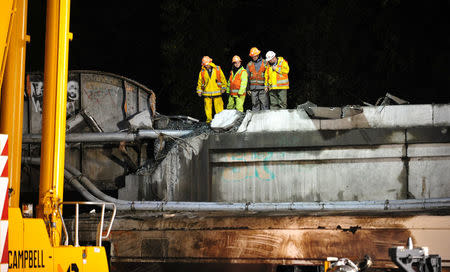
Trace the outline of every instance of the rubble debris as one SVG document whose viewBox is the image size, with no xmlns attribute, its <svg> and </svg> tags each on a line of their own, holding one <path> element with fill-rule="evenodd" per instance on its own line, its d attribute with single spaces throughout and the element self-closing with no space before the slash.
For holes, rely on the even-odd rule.
<svg viewBox="0 0 450 272">
<path fill-rule="evenodd" d="M 154 127 L 157 129 L 165 129 L 169 126 L 169 122 L 178 121 L 182 121 L 182 122 L 187 124 L 187 125 L 201 122 L 197 119 L 189 116 L 179 115 L 168 116 L 157 113 L 153 121 L 154 121 Z"/>
<path fill-rule="evenodd" d="M 130 129 L 134 130 L 141 129 L 146 128 L 144 129 L 149 129 L 153 128 L 151 116 L 150 117 L 150 112 L 147 110 L 145 110 L 135 115 L 131 118 L 127 120 L 128 124 Z"/>
<path fill-rule="evenodd" d="M 355 105 L 350 105 L 342 108 L 341 118 L 344 118 L 352 116 L 363 113 L 363 109 L 361 106 Z"/>
<path fill-rule="evenodd" d="M 311 107 L 310 110 L 313 113 L 309 115 L 311 118 L 322 119 L 339 119 L 341 118 L 342 110 L 340 107 Z"/>
<path fill-rule="evenodd" d="M 311 118 L 318 119 L 338 119 L 353 116 L 359 114 L 363 112 L 363 107 L 356 105 L 349 105 L 342 107 L 320 107 L 313 103 L 309 101 L 305 103 L 297 106 L 297 110 L 304 110 Z"/>
<path fill-rule="evenodd" d="M 306 102 L 302 104 L 297 106 L 297 109 L 302 109 L 307 112 L 310 117 L 313 113 L 313 110 L 312 112 L 311 108 L 316 107 L 317 107 L 317 105 L 309 101 Z"/>
<path fill-rule="evenodd" d="M 193 118 L 189 116 L 180 115 L 176 115 L 174 116 L 167 116 L 168 118 L 173 119 L 179 119 L 187 121 L 189 123 L 197 123 L 200 121 L 197 119 Z"/>
<path fill-rule="evenodd" d="M 239 111 L 235 110 L 224 110 L 219 113 L 215 114 L 215 115 L 211 123 L 211 129 L 212 129 L 217 132 L 227 131 L 232 128 L 235 127 L 239 120 L 243 115 L 243 113 Z"/>
<path fill-rule="evenodd" d="M 385 96 L 379 98 L 375 104 L 375 106 L 380 106 L 391 105 L 393 101 L 394 102 L 399 105 L 410 104 L 410 102 L 397 97 L 387 92 Z"/>
<path fill-rule="evenodd" d="M 71 133 L 77 130 L 85 125 L 83 116 L 81 114 L 77 114 L 67 119 L 66 124 L 66 133 Z"/>
</svg>

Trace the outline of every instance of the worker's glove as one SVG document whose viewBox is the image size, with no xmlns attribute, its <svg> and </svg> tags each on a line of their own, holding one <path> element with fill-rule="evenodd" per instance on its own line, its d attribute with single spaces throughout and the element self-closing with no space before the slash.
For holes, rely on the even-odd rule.
<svg viewBox="0 0 450 272">
<path fill-rule="evenodd" d="M 265 93 L 267 93 L 269 90 L 269 88 L 267 87 L 264 88 Z"/>
<path fill-rule="evenodd" d="M 247 94 L 250 95 L 251 95 L 251 91 L 247 91 Z"/>
<path fill-rule="evenodd" d="M 197 93 L 200 98 L 202 95 L 202 94 L 203 93 L 199 92 Z"/>
</svg>

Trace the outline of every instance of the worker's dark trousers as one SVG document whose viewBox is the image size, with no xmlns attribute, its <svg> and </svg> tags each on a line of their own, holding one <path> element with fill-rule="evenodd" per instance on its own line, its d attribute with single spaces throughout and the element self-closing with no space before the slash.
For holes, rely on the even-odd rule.
<svg viewBox="0 0 450 272">
<path fill-rule="evenodd" d="M 255 90 L 251 90 L 252 107 L 252 111 L 268 110 L 269 108 L 269 99 L 268 95 L 265 91 L 264 89 L 253 89 Z"/>
<path fill-rule="evenodd" d="M 270 105 L 270 109 L 286 109 L 287 107 L 287 89 L 273 89 L 269 91 Z"/>
</svg>

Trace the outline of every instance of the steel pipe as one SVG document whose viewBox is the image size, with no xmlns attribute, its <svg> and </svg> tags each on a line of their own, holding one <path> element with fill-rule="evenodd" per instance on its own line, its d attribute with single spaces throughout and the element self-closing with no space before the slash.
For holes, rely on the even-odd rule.
<svg viewBox="0 0 450 272">
<path fill-rule="evenodd" d="M 91 142 L 122 142 L 120 141 L 130 142 L 145 139 L 155 139 L 160 136 L 177 137 L 182 137 L 192 133 L 192 130 L 140 130 L 136 133 L 120 132 L 113 132 L 91 133 L 71 133 L 66 135 L 66 143 Z M 41 134 L 23 134 L 23 143 L 41 143 Z"/>
</svg>

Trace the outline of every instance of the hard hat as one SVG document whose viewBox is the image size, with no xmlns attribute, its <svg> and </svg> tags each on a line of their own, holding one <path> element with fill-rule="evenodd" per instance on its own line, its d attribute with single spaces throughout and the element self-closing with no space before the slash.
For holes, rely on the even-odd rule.
<svg viewBox="0 0 450 272">
<path fill-rule="evenodd" d="M 208 56 L 204 56 L 202 59 L 202 66 L 205 66 L 211 63 L 212 61 L 212 59 Z"/>
<path fill-rule="evenodd" d="M 260 49 L 259 51 L 256 47 L 254 47 L 250 49 L 249 57 L 250 55 L 251 57 L 259 55 L 261 53 Z"/>
<path fill-rule="evenodd" d="M 232 63 L 237 62 L 241 62 L 241 58 L 239 56 L 235 55 L 232 59 Z"/>
<path fill-rule="evenodd" d="M 267 62 L 271 60 L 276 56 L 275 52 L 271 51 L 268 51 L 266 54 L 266 60 Z"/>
</svg>

